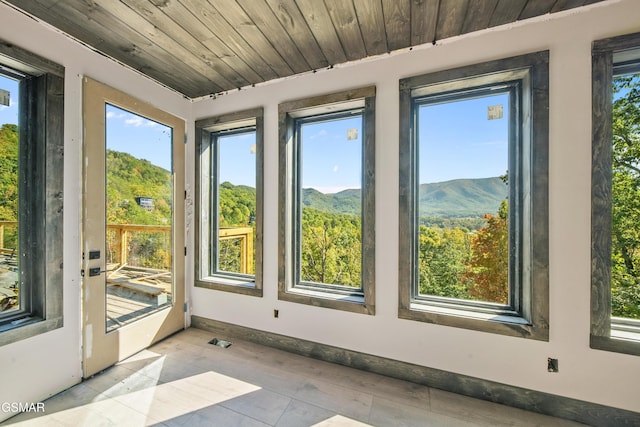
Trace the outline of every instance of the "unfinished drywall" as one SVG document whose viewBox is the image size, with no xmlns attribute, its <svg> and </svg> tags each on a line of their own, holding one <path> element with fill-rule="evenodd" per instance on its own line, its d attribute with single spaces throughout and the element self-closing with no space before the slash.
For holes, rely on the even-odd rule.
<svg viewBox="0 0 640 427">
<path fill-rule="evenodd" d="M 80 270 L 82 266 L 81 246 L 82 132 L 82 76 L 86 75 L 130 94 L 180 117 L 189 119 L 191 103 L 178 94 L 165 88 L 101 55 L 97 54 L 50 27 L 35 20 L 0 2 L 0 38 L 60 64 L 65 67 L 64 179 L 64 326 L 56 330 L 11 344 L 0 347 L 0 362 L 2 377 L 0 384 L 0 402 L 39 402 L 81 381 L 81 281 Z M 14 414 L 0 410 L 0 421 Z"/>
<path fill-rule="evenodd" d="M 191 314 L 213 319 L 507 384 L 639 412 L 640 357 L 589 349 L 590 264 L 591 42 L 598 39 L 640 31 L 640 1 L 627 0 L 605 2 L 590 7 L 502 27 L 391 55 L 236 91 L 216 98 L 199 100 L 194 106 L 193 117 L 197 119 L 257 107 L 264 107 L 265 172 L 264 255 L 264 296 L 260 298 L 200 288 L 191 288 Z M 550 340 L 545 342 L 503 336 L 397 319 L 398 280 L 398 80 L 404 77 L 548 49 L 550 53 L 550 160 L 549 164 L 550 248 Z M 377 86 L 376 121 L 376 316 L 371 316 L 280 301 L 277 297 L 278 167 L 278 104 L 285 101 L 369 85 Z M 559 373 L 547 373 L 547 357 L 558 358 L 560 367 Z M 279 318 L 274 318 L 273 309 L 279 309 Z M 193 139 L 187 152 L 194 152 Z"/>
</svg>

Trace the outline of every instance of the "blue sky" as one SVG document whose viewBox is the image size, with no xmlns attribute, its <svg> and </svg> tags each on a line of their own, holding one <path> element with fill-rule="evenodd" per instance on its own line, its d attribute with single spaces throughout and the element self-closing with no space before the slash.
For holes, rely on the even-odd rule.
<svg viewBox="0 0 640 427">
<path fill-rule="evenodd" d="M 508 94 L 500 94 L 491 96 L 460 101 L 424 106 L 419 110 L 419 183 L 439 182 L 463 178 L 483 178 L 504 175 L 508 166 Z M 503 117 L 499 119 L 488 120 L 488 107 L 502 105 Z"/>
<path fill-rule="evenodd" d="M 246 133 L 224 136 L 218 139 L 219 145 L 220 171 L 219 172 L 220 182 L 228 181 L 235 185 L 245 185 L 256 188 L 256 176 L 255 131 Z"/>
<path fill-rule="evenodd" d="M 507 169 L 508 95 L 499 95 L 422 107 L 419 114 L 420 122 L 419 140 L 420 144 L 420 183 L 437 182 L 461 178 L 479 178 L 503 175 Z M 302 186 L 315 188 L 326 193 L 333 193 L 344 189 L 361 187 L 361 137 L 362 129 L 360 117 L 303 125 L 302 174 Z M 129 153 L 171 171 L 171 129 L 165 126 L 113 106 L 106 105 L 108 148 Z M 225 137 L 220 154 L 222 159 L 221 178 L 234 184 L 255 186 L 255 155 L 252 147 L 255 142 L 255 136 L 247 134 Z M 0 76 L 0 88 L 11 91 L 12 103 L 10 107 L 0 106 L 0 123 L 18 123 L 17 102 L 13 101 L 18 89 L 17 82 Z M 487 120 L 487 106 L 503 105 L 504 115 L 502 119 Z M 357 138 L 348 140 L 347 134 L 350 129 L 357 129 Z"/>
<path fill-rule="evenodd" d="M 348 189 L 361 188 L 361 177 L 362 173 L 361 150 L 362 119 L 358 117 L 351 117 L 331 121 L 303 124 L 302 129 L 302 188 L 314 188 L 324 193 L 333 193 Z M 351 139 L 347 136 L 350 130 L 353 134 Z"/>
<path fill-rule="evenodd" d="M 312 187 L 326 193 L 334 193 L 349 188 L 361 188 L 361 119 L 357 117 L 302 125 L 302 188 Z M 244 185 L 255 186 L 255 133 L 245 133 L 234 135 L 224 136 L 219 139 L 220 171 L 220 182 L 228 181 L 236 185 Z M 355 133 L 349 140 L 347 134 L 350 129 Z"/>
<path fill-rule="evenodd" d="M 171 172 L 172 129 L 166 126 L 114 106 L 107 104 L 106 109 L 106 123 L 107 149 L 128 153 L 137 158 L 144 159 Z"/>
<path fill-rule="evenodd" d="M 10 106 L 0 105 L 0 125 L 5 123 L 18 124 L 18 82 L 0 75 L 0 89 L 7 90 L 10 92 Z"/>
<path fill-rule="evenodd" d="M 109 149 L 130 153 L 135 157 L 149 160 L 150 162 L 171 171 L 171 129 L 164 125 L 154 122 L 111 105 L 106 106 L 106 130 L 108 139 L 107 144 Z M 7 123 L 18 124 L 18 82 L 0 75 L 0 88 L 10 92 L 10 106 L 0 106 L 0 124 Z"/>
</svg>

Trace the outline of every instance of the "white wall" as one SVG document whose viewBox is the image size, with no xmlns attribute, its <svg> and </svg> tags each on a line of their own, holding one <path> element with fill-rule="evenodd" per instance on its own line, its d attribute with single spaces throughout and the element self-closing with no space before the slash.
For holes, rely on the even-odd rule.
<svg viewBox="0 0 640 427">
<path fill-rule="evenodd" d="M 192 314 L 231 323 L 517 386 L 640 412 L 640 357 L 589 349 L 590 277 L 590 164 L 591 140 L 591 42 L 597 39 L 640 31 L 640 2 L 636 0 L 614 0 L 579 11 L 571 11 L 451 40 L 436 46 L 424 46 L 411 51 L 271 83 L 194 103 L 194 119 L 260 106 L 265 107 L 265 175 L 264 298 L 259 298 L 192 287 Z M 405 77 L 546 49 L 550 51 L 550 341 L 541 342 L 397 319 L 398 175 L 398 80 Z M 279 301 L 277 297 L 277 213 L 278 151 L 277 108 L 279 102 L 373 84 L 377 85 L 376 122 L 376 192 L 377 254 L 376 316 L 370 316 Z M 559 358 L 559 373 L 547 373 L 547 357 Z M 280 318 L 273 318 L 273 308 L 280 310 Z M 187 152 L 195 152 L 192 139 Z M 193 187 L 193 176 L 189 176 L 189 185 Z"/>
<path fill-rule="evenodd" d="M 65 103 L 64 286 L 64 328 L 0 348 L 0 402 L 39 401 L 80 381 L 81 371 L 80 271 L 81 265 L 81 189 L 82 139 L 81 76 L 86 75 L 113 86 L 169 112 L 188 120 L 189 138 L 187 153 L 194 153 L 193 119 L 260 106 L 265 106 L 265 205 L 264 298 L 259 298 L 189 287 L 191 314 L 500 382 L 640 412 L 640 357 L 589 350 L 590 246 L 590 186 L 591 106 L 590 53 L 592 40 L 640 31 L 640 3 L 636 0 L 613 0 L 577 13 L 573 11 L 452 40 L 434 47 L 421 47 L 408 52 L 267 84 L 191 104 L 182 97 L 89 50 L 0 2 L 0 38 L 66 66 Z M 398 173 L 398 82 L 399 78 L 545 49 L 551 50 L 550 79 L 550 307 L 550 342 L 539 342 L 397 319 Z M 376 316 L 369 316 L 278 301 L 277 296 L 277 143 L 277 104 L 283 101 L 373 84 L 377 85 L 376 164 L 377 263 Z M 546 372 L 546 357 L 558 357 L 561 371 L 554 375 Z M 187 189 L 194 187 L 193 157 L 187 155 Z M 187 282 L 192 284 L 193 258 L 188 257 Z M 192 223 L 186 231 L 193 255 Z M 280 309 L 280 318 L 273 318 L 273 308 Z"/>
<path fill-rule="evenodd" d="M 86 75 L 130 94 L 180 117 L 190 119 L 191 103 L 175 92 L 170 91 L 130 70 L 89 50 L 49 27 L 39 23 L 0 2 L 0 38 L 60 64 L 66 68 L 65 89 L 65 103 L 64 208 L 64 327 L 50 332 L 8 345 L 0 347 L 0 402 L 38 402 L 81 381 L 81 301 L 80 296 L 81 242 L 80 237 L 81 225 L 82 105 L 82 76 Z M 0 421 L 10 414 L 0 412 Z"/>
</svg>

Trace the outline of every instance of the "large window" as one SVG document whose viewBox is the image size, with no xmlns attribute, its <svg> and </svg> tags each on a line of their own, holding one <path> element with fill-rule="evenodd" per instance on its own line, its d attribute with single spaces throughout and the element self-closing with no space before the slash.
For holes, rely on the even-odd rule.
<svg viewBox="0 0 640 427">
<path fill-rule="evenodd" d="M 196 274 L 196 286 L 258 296 L 262 295 L 262 173 L 263 166 L 262 129 L 262 108 L 197 121 L 196 126 L 198 137 L 197 172 L 199 186 L 197 190 L 196 210 L 199 214 Z"/>
<path fill-rule="evenodd" d="M 542 52 L 402 80 L 400 84 L 401 131 L 400 140 L 400 317 L 446 325 L 544 340 L 548 338 L 548 244 L 547 157 L 548 133 L 548 53 Z"/>
<path fill-rule="evenodd" d="M 369 314 L 374 313 L 374 133 L 374 110 L 375 88 L 367 88 L 280 104 L 280 218 L 279 299 Z"/>
<path fill-rule="evenodd" d="M 29 337 L 62 326 L 62 254 L 63 110 L 64 68 L 9 44 L 0 43 L 0 345 Z"/>
<path fill-rule="evenodd" d="M 640 33 L 595 42 L 593 48 L 593 128 L 592 183 L 592 286 L 591 347 L 640 355 Z"/>
</svg>

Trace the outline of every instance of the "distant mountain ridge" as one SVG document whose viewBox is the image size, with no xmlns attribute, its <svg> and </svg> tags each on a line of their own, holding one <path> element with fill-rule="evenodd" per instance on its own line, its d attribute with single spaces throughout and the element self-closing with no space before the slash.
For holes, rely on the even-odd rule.
<svg viewBox="0 0 640 427">
<path fill-rule="evenodd" d="M 508 187 L 499 176 L 490 178 L 468 179 L 459 179 L 435 183 L 424 184 L 420 185 L 419 201 L 420 205 L 420 216 L 451 217 L 481 217 L 488 213 L 493 214 L 497 213 L 500 203 L 508 196 Z"/>
<path fill-rule="evenodd" d="M 420 216 L 428 216 L 450 218 L 468 218 L 481 217 L 488 213 L 493 214 L 497 213 L 500 202 L 507 197 L 508 187 L 498 176 L 489 178 L 469 179 L 459 179 L 436 183 L 420 184 L 419 202 Z M 350 189 L 331 194 L 324 194 L 312 188 L 304 188 L 302 192 L 302 206 L 312 207 L 326 212 L 335 213 L 360 214 L 360 189 Z"/>
</svg>

